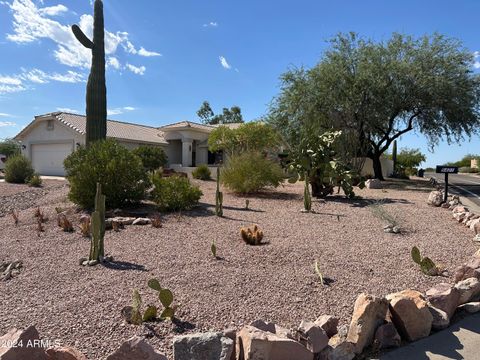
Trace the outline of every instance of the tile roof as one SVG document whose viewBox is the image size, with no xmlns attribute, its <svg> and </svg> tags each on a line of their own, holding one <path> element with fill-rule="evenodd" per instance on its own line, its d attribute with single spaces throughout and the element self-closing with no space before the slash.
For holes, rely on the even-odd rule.
<svg viewBox="0 0 480 360">
<path fill-rule="evenodd" d="M 168 144 L 164 137 L 164 133 L 157 128 L 141 125 L 111 120 L 107 120 L 107 137 L 120 139 L 153 143 Z M 82 134 L 86 134 L 86 117 L 82 115 L 61 112 L 52 114 L 56 118 L 65 125 Z"/>
<path fill-rule="evenodd" d="M 209 131 L 213 129 L 215 127 L 211 125 L 202 124 L 188 121 L 181 121 L 176 123 L 170 124 L 160 127 L 160 129 L 166 129 L 164 130 L 183 128 L 193 128 L 205 130 Z"/>
</svg>

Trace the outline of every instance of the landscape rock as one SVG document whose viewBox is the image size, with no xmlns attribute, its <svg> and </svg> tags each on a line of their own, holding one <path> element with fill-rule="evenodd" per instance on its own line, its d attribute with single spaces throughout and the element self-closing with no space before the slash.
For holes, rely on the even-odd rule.
<svg viewBox="0 0 480 360">
<path fill-rule="evenodd" d="M 397 330 L 402 337 L 410 341 L 414 341 L 429 335 L 431 329 L 433 318 L 428 308 L 427 303 L 424 297 L 420 292 L 413 290 L 405 290 L 397 293 L 390 294 L 386 297 L 390 302 L 390 309 L 392 316 L 392 320 Z"/>
<path fill-rule="evenodd" d="M 459 298 L 458 305 L 464 304 L 469 302 L 473 300 L 477 300 L 480 295 L 480 281 L 476 278 L 468 278 L 455 284 L 455 287 L 459 293 Z"/>
<path fill-rule="evenodd" d="M 372 343 L 374 338 L 376 329 L 384 322 L 388 309 L 388 301 L 384 298 L 377 297 L 362 293 L 357 298 L 355 302 L 352 318 L 347 336 L 347 341 L 354 344 L 354 351 L 356 354 L 360 354 L 364 348 Z"/>
<path fill-rule="evenodd" d="M 21 359 L 36 360 L 48 360 L 45 349 L 38 344 L 39 339 L 39 334 L 34 325 L 29 327 L 23 330 L 12 329 L 0 338 L 0 360 L 17 360 Z M 17 344 L 17 347 L 12 345 Z"/>
<path fill-rule="evenodd" d="M 456 268 L 454 278 L 456 283 L 465 279 L 469 278 L 474 277 L 480 280 L 480 258 L 478 257 L 472 257 L 469 261 L 462 265 Z"/>
<path fill-rule="evenodd" d="M 465 213 L 469 211 L 465 206 L 461 205 L 457 205 L 457 206 L 453 208 L 452 213 L 454 214 L 461 213 Z"/>
<path fill-rule="evenodd" d="M 399 347 L 401 342 L 401 338 L 398 332 L 393 323 L 388 322 L 378 327 L 375 333 L 375 341 L 380 349 L 385 349 L 395 347 Z"/>
<path fill-rule="evenodd" d="M 383 187 L 381 181 L 378 179 L 368 179 L 365 183 L 366 188 L 369 189 L 382 189 Z"/>
<path fill-rule="evenodd" d="M 47 358 L 49 360 L 87 360 L 86 356 L 81 353 L 81 352 L 74 348 L 68 347 L 58 347 L 56 348 L 51 348 L 46 350 Z"/>
<path fill-rule="evenodd" d="M 315 359 L 322 360 L 351 360 L 355 358 L 354 345 L 347 341 L 341 341 L 328 346 L 319 354 L 319 356 Z"/>
<path fill-rule="evenodd" d="M 441 330 L 447 328 L 450 324 L 450 319 L 447 313 L 444 311 L 433 306 L 429 305 L 428 307 L 432 316 L 433 319 L 432 324 L 432 329 L 437 330 Z"/>
<path fill-rule="evenodd" d="M 443 203 L 443 192 L 437 191 L 434 191 L 430 192 L 427 202 L 427 204 L 438 207 Z"/>
<path fill-rule="evenodd" d="M 477 219 L 474 219 L 470 221 L 469 220 L 469 225 L 468 225 L 470 229 L 470 230 L 475 231 L 475 226 L 480 223 L 480 218 L 475 218 Z"/>
<path fill-rule="evenodd" d="M 173 342 L 174 360 L 183 360 L 187 359 L 204 360 L 230 360 L 234 349 L 234 341 L 220 332 L 207 332 L 205 333 L 200 333 L 177 336 L 174 337 Z"/>
<path fill-rule="evenodd" d="M 315 322 L 315 324 L 323 329 L 326 333 L 329 338 L 330 338 L 335 335 L 338 331 L 338 327 L 339 319 L 333 316 L 329 315 L 321 315 Z"/>
<path fill-rule="evenodd" d="M 453 216 L 459 223 L 463 222 L 463 221 L 469 213 L 465 212 L 460 212 L 462 213 L 454 213 Z"/>
<path fill-rule="evenodd" d="M 252 360 L 313 360 L 313 354 L 301 344 L 291 339 L 279 336 L 270 332 L 263 331 L 253 326 L 246 326 L 238 332 L 237 341 L 237 359 Z"/>
<path fill-rule="evenodd" d="M 476 216 L 473 212 L 468 212 L 465 216 L 462 222 L 464 224 L 466 224 L 468 221 Z"/>
<path fill-rule="evenodd" d="M 147 218 L 136 218 L 132 223 L 132 225 L 147 225 L 152 223 L 151 219 Z"/>
<path fill-rule="evenodd" d="M 452 317 L 459 303 L 460 295 L 459 290 L 455 287 L 447 283 L 439 283 L 430 289 L 426 291 L 426 295 L 429 302 L 435 307 L 446 312 L 449 318 Z"/>
<path fill-rule="evenodd" d="M 225 330 L 224 329 L 223 333 L 225 337 L 230 338 L 233 342 L 233 350 L 231 355 L 230 360 L 236 360 L 236 346 L 237 336 L 237 332 L 235 328 L 229 328 Z"/>
<path fill-rule="evenodd" d="M 114 352 L 107 357 L 106 360 L 168 360 L 165 356 L 154 350 L 154 348 L 150 345 L 141 337 L 135 336 L 126 341 L 121 345 L 119 349 Z"/>
<path fill-rule="evenodd" d="M 133 223 L 136 219 L 135 217 L 113 217 L 115 218 L 110 218 L 106 219 L 106 222 L 111 222 L 111 223 L 115 222 L 121 225 L 132 225 Z"/>
<path fill-rule="evenodd" d="M 464 304 L 459 307 L 459 310 L 464 310 L 469 313 L 475 313 L 480 312 L 480 302 L 470 302 L 465 304 Z"/>
<path fill-rule="evenodd" d="M 303 345 L 314 354 L 318 353 L 324 349 L 328 344 L 329 338 L 324 330 L 313 322 L 306 321 L 302 321 L 297 331 L 297 341 Z"/>
<path fill-rule="evenodd" d="M 268 323 L 262 320 L 255 320 L 249 325 L 255 327 L 263 331 L 265 331 L 270 332 L 279 336 L 288 338 L 292 339 L 296 339 L 292 331 L 283 327 L 279 326 L 278 324 L 272 323 Z"/>
<path fill-rule="evenodd" d="M 480 219 L 478 219 L 479 221 L 475 222 L 474 221 L 472 226 L 471 224 L 471 227 L 475 233 L 476 235 L 480 234 Z"/>
</svg>

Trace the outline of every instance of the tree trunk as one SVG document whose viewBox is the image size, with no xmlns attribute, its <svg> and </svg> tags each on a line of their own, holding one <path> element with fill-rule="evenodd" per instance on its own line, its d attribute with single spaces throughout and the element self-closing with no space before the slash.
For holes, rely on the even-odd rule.
<svg viewBox="0 0 480 360">
<path fill-rule="evenodd" d="M 384 179 L 382 172 L 382 167 L 380 157 L 382 155 L 378 154 L 373 154 L 371 158 L 373 162 L 374 177 L 377 179 L 381 180 L 385 180 Z"/>
</svg>

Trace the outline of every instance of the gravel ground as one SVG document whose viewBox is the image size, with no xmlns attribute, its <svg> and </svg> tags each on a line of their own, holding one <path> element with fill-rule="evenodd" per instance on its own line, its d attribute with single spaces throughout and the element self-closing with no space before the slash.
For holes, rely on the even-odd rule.
<svg viewBox="0 0 480 360">
<path fill-rule="evenodd" d="M 434 284 L 449 279 L 424 276 L 410 258 L 410 247 L 417 245 L 423 254 L 451 270 L 476 251 L 471 232 L 455 222 L 447 210 L 426 206 L 429 188 L 418 182 L 392 181 L 386 190 L 358 190 L 363 199 L 353 202 L 334 195 L 327 202 L 314 200 L 315 213 L 301 213 L 303 184 L 287 185 L 274 191 L 250 198 L 250 212 L 244 209 L 245 199 L 228 193 L 224 195 L 224 219 L 213 215 L 215 182 L 198 182 L 204 193 L 200 207 L 190 212 L 165 216 L 163 228 L 157 229 L 147 226 L 128 227 L 119 233 L 107 232 L 105 250 L 115 256 L 116 263 L 110 267 L 97 266 L 92 268 L 78 266 L 78 259 L 89 251 L 89 241 L 76 233 L 64 233 L 56 227 L 54 206 L 65 206 L 66 187 L 52 189 L 37 202 L 51 219 L 46 225 L 46 231 L 38 238 L 32 208 L 21 212 L 19 226 L 15 227 L 10 217 L 0 218 L 0 261 L 21 259 L 25 267 L 21 274 L 9 281 L 0 283 L 0 335 L 11 328 L 36 324 L 43 339 L 59 339 L 63 344 L 77 347 L 91 359 L 102 359 L 132 335 L 150 333 L 146 328 L 123 324 L 120 314 L 122 307 L 130 304 L 132 288 L 138 289 L 146 303 L 160 304 L 146 284 L 149 278 L 157 277 L 162 285 L 173 290 L 176 303 L 182 304 L 177 312 L 178 322 L 156 322 L 148 342 L 171 358 L 171 338 L 178 333 L 242 326 L 256 319 L 272 321 L 287 327 L 295 327 L 302 319 L 313 320 L 324 314 L 337 315 L 343 324 L 349 322 L 355 299 L 360 292 L 382 295 L 408 288 L 424 291 Z M 385 210 L 396 217 L 403 231 L 400 235 L 383 233 L 384 222 L 374 216 L 367 205 L 374 199 L 383 199 Z M 239 237 L 239 227 L 257 223 L 264 230 L 266 245 L 256 247 L 245 245 Z M 324 275 L 334 281 L 328 286 L 321 286 L 313 268 L 316 259 Z M 215 260 L 209 252 L 212 239 L 216 242 L 220 260 Z M 5 185 L 0 183 L 0 194 Z"/>
</svg>

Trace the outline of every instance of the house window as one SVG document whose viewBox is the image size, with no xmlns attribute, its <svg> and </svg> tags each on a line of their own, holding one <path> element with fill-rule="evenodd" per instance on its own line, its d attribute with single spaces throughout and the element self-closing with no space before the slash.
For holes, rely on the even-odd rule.
<svg viewBox="0 0 480 360">
<path fill-rule="evenodd" d="M 53 130 L 54 128 L 54 124 L 53 120 L 47 120 L 47 130 Z"/>
</svg>

